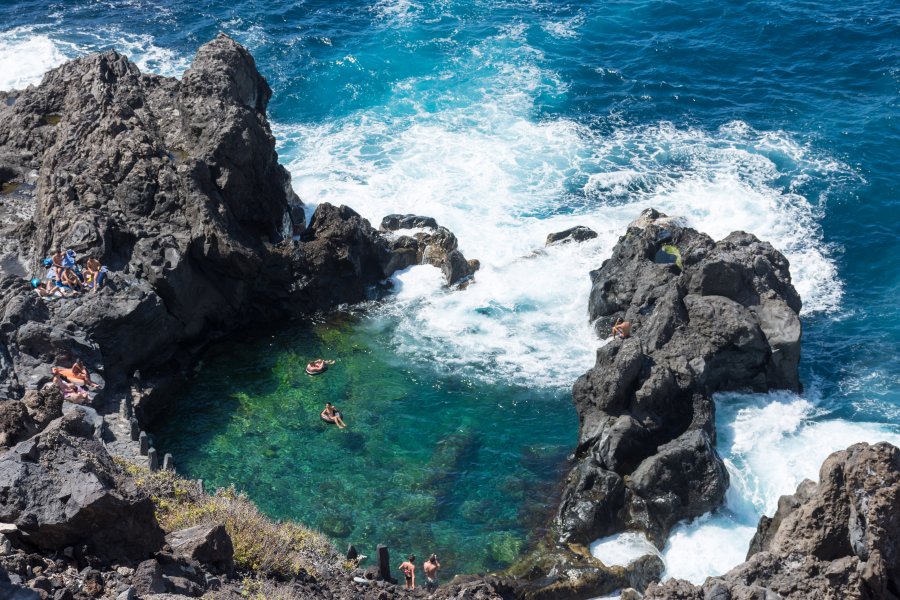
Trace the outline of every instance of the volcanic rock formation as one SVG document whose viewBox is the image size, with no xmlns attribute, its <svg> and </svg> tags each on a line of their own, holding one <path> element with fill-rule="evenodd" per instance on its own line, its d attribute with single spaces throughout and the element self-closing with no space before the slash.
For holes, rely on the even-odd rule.
<svg viewBox="0 0 900 600">
<path fill-rule="evenodd" d="M 171 538 L 178 557 L 159 552 L 165 542 L 148 497 L 129 487 L 106 445 L 111 434 L 95 410 L 66 403 L 51 380 L 51 367 L 82 359 L 103 392 L 93 402 L 101 414 L 122 405 L 124 413 L 146 424 L 170 396 L 171 384 L 204 343 L 244 325 L 306 315 L 370 298 L 372 288 L 398 268 L 415 263 L 350 208 L 319 204 L 307 228 L 303 205 L 291 189 L 289 174 L 279 163 L 265 110 L 272 92 L 247 51 L 225 35 L 203 46 L 181 80 L 143 73 L 115 50 L 82 57 L 49 72 L 39 86 L 0 94 L 0 404 L 0 480 L 0 557 L 10 545 L 34 555 L 0 560 L 19 581 L 51 567 L 42 561 L 64 553 L 82 569 L 94 559 L 147 560 L 131 591 L 199 594 L 210 587 L 205 574 L 230 570 L 230 545 L 219 529 L 203 532 L 202 540 Z M 32 292 L 25 277 L 45 274 L 41 259 L 60 248 L 73 248 L 80 257 L 95 256 L 110 269 L 109 283 L 101 290 L 71 299 L 42 299 Z M 450 231 L 442 230 L 453 243 L 433 244 L 465 262 Z M 77 581 L 102 591 L 104 575 L 98 571 Z"/>
<path fill-rule="evenodd" d="M 657 544 L 663 544 L 671 527 L 679 520 L 697 516 L 721 504 L 728 482 L 727 472 L 715 449 L 714 404 L 710 395 L 718 391 L 787 389 L 799 392 L 800 300 L 791 283 L 787 260 L 769 244 L 739 231 L 718 242 L 650 209 L 632 225 L 599 270 L 593 272 L 589 313 L 599 332 L 608 332 L 616 319 L 631 322 L 631 337 L 612 339 L 598 350 L 596 365 L 574 384 L 573 396 L 580 421 L 577 464 L 568 477 L 556 523 L 561 541 L 583 543 L 625 529 L 643 531 Z"/>
<path fill-rule="evenodd" d="M 480 265 L 477 260 L 467 260 L 459 250 L 456 236 L 446 228 L 438 225 L 434 218 L 414 215 L 404 215 L 392 214 L 383 218 L 380 230 L 394 232 L 410 229 L 419 229 L 411 235 L 400 235 L 392 240 L 391 245 L 394 255 L 394 259 L 390 266 L 391 270 L 398 270 L 414 264 L 430 264 L 440 269 L 444 275 L 447 285 L 454 285 L 463 281 L 472 276 L 478 269 Z"/>
<path fill-rule="evenodd" d="M 795 494 L 781 497 L 774 518 L 762 517 L 751 545 L 747 561 L 720 577 L 710 578 L 700 587 L 676 579 L 650 588 L 645 598 L 649 600 L 707 600 L 737 600 L 753 598 L 780 598 L 787 600 L 822 598 L 869 600 L 895 600 L 900 597 L 900 449 L 886 443 L 871 445 L 861 443 L 831 455 L 821 466 L 818 485 L 807 479 L 799 485 Z"/>
<path fill-rule="evenodd" d="M 701 515 L 722 503 L 728 484 L 727 471 L 715 448 L 714 392 L 730 390 L 766 391 L 774 388 L 799 391 L 800 299 L 791 283 L 787 260 L 769 244 L 739 231 L 718 242 L 650 208 L 631 224 L 601 268 L 591 273 L 593 284 L 587 310 L 598 332 L 605 337 L 617 320 L 631 323 L 630 336 L 610 338 L 597 352 L 596 365 L 576 381 L 572 391 L 580 425 L 574 465 L 567 477 L 549 539 L 511 572 L 528 582 L 523 593 L 532 598 L 570 598 L 611 592 L 614 571 L 586 555 L 585 545 L 601 537 L 627 530 L 643 532 L 661 548 L 672 526 L 680 520 Z M 661 573 L 662 563 L 655 556 L 625 578 L 638 590 Z"/>
<path fill-rule="evenodd" d="M 32 297 L 19 277 L 0 280 L 0 306 L 5 312 L 0 334 L 0 398 L 20 398 L 26 389 L 37 389 L 48 377 L 47 365 L 82 357 L 90 370 L 106 372 L 107 390 L 153 387 L 153 370 L 174 373 L 184 364 L 185 350 L 244 324 L 311 313 L 367 299 L 370 288 L 395 270 L 424 260 L 438 264 L 420 252 L 411 258 L 351 209 L 321 204 L 306 228 L 302 204 L 290 187 L 290 176 L 279 163 L 265 110 L 272 92 L 247 50 L 222 34 L 201 48 L 181 80 L 140 73 L 135 65 L 114 51 L 82 57 L 49 72 L 40 86 L 6 94 L 0 106 L 0 181 L 9 192 L 3 201 L 18 218 L 18 226 L 0 231 L 5 243 L 0 245 L 5 272 L 40 274 L 40 260 L 57 248 L 73 248 L 81 256 L 94 255 L 111 268 L 111 286 L 99 294 L 72 302 L 46 303 Z M 453 234 L 441 228 L 446 242 L 427 245 L 442 248 L 452 277 L 469 265 L 458 251 Z M 152 418 L 152 402 L 144 401 L 139 414 Z M 138 368 L 144 379 L 131 378 Z"/>
</svg>

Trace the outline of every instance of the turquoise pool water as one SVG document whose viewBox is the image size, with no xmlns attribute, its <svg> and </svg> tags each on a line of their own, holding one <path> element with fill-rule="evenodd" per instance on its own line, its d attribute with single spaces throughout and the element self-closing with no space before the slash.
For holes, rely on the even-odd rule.
<svg viewBox="0 0 900 600">
<path fill-rule="evenodd" d="M 325 532 L 342 548 L 353 542 L 363 554 L 374 555 L 375 544 L 386 543 L 395 555 L 439 553 L 446 574 L 500 568 L 511 562 L 553 509 L 564 460 L 574 443 L 577 423 L 573 407 L 556 393 L 513 386 L 491 385 L 473 378 L 445 374 L 439 365 L 413 364 L 391 352 L 390 322 L 385 318 L 343 315 L 320 324 L 296 327 L 226 342 L 210 349 L 175 411 L 153 432 L 156 446 L 175 455 L 178 471 L 204 477 L 208 488 L 234 485 L 254 499 L 267 514 L 280 519 L 295 519 Z M 327 400 L 341 409 L 348 426 L 344 431 L 320 421 L 319 414 Z M 334 359 L 337 363 L 321 376 L 311 377 L 303 372 L 307 362 L 318 355 Z"/>
</svg>

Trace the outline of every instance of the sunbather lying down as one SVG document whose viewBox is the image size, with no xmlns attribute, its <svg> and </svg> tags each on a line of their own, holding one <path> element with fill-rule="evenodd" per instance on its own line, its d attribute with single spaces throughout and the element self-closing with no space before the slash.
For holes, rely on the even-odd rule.
<svg viewBox="0 0 900 600">
<path fill-rule="evenodd" d="M 54 375 L 62 377 L 68 382 L 76 385 L 87 386 L 93 388 L 99 387 L 99 384 L 92 381 L 89 372 L 81 359 L 77 359 L 71 368 L 53 367 L 51 370 Z"/>
<path fill-rule="evenodd" d="M 53 383 L 62 391 L 64 399 L 70 402 L 81 404 L 87 402 L 90 398 L 88 391 L 77 385 L 66 381 L 59 375 L 54 373 L 53 379 Z"/>
</svg>

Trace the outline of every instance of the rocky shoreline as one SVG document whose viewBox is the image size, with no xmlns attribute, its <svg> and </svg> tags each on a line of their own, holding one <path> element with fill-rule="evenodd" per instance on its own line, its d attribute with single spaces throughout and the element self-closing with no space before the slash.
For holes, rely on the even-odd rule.
<svg viewBox="0 0 900 600">
<path fill-rule="evenodd" d="M 132 432 L 158 415 L 202 345 L 241 327 L 314 314 L 365 300 L 393 272 L 419 263 L 440 267 L 449 286 L 464 287 L 479 267 L 460 253 L 455 235 L 426 216 L 387 215 L 378 230 L 348 207 L 320 204 L 309 220 L 278 158 L 265 110 L 272 92 L 246 49 L 222 35 L 201 48 L 181 81 L 142 73 L 114 50 L 77 59 L 49 72 L 40 86 L 0 94 L 0 266 L 0 598 L 164 598 L 176 596 L 267 594 L 265 584 L 302 598 L 417 598 L 326 550 L 306 568 L 288 575 L 250 568 L 235 576 L 233 541 L 220 523 L 166 531 L 158 522 L 162 498 L 139 486 L 128 460 L 153 463 Z M 572 394 L 579 417 L 579 440 L 550 534 L 522 561 L 500 576 L 458 578 L 435 598 L 583 598 L 633 587 L 653 598 L 900 597 L 900 461 L 896 447 L 857 445 L 826 460 L 819 486 L 805 482 L 794 496 L 783 498 L 774 519 L 763 517 L 746 563 L 700 587 L 677 581 L 655 586 L 663 567 L 659 558 L 647 556 L 626 568 L 605 566 L 587 553 L 586 544 L 611 532 L 640 531 L 661 545 L 675 523 L 720 506 L 729 480 L 715 446 L 713 393 L 729 390 L 799 390 L 800 299 L 791 284 L 787 260 L 770 245 L 740 231 L 719 242 L 651 209 L 629 227 L 609 259 L 594 273 L 588 312 L 602 336 L 617 318 L 632 323 L 632 334 L 599 347 L 596 365 L 576 382 Z M 49 301 L 36 297 L 24 278 L 58 247 L 97 257 L 111 270 L 110 284 L 95 294 Z M 82 359 L 104 385 L 89 406 L 70 404 L 50 382 L 50 367 Z M 593 232 L 564 232 L 548 241 L 588 239 Z"/>
</svg>

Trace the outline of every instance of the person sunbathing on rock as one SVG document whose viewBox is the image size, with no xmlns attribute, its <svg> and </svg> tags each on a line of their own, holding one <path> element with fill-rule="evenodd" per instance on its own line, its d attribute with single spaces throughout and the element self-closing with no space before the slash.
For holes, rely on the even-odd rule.
<svg viewBox="0 0 900 600">
<path fill-rule="evenodd" d="M 39 279 L 32 279 L 32 285 L 35 292 L 41 297 L 70 297 L 74 295 L 74 292 L 66 288 L 58 286 L 53 282 L 55 281 L 49 279 L 42 283 Z"/>
<path fill-rule="evenodd" d="M 347 426 L 342 419 L 342 413 L 335 408 L 330 402 L 326 402 L 325 408 L 323 410 L 320 415 L 321 419 L 326 422 L 336 424 L 341 429 Z"/>
<path fill-rule="evenodd" d="M 89 372 L 81 359 L 77 359 L 71 368 L 67 369 L 66 368 L 54 367 L 51 370 L 53 374 L 64 378 L 69 382 L 79 385 L 85 385 L 94 388 L 99 387 L 99 384 L 92 382 L 90 376 Z"/>
<path fill-rule="evenodd" d="M 89 399 L 89 395 L 88 392 L 79 386 L 66 381 L 57 374 L 53 374 L 53 383 L 62 391 L 64 399 L 70 402 L 77 403 L 83 403 Z"/>
<path fill-rule="evenodd" d="M 618 318 L 612 329 L 612 338 L 619 337 L 623 339 L 630 337 L 632 328 L 632 324 L 628 321 L 624 321 Z"/>
<path fill-rule="evenodd" d="M 307 374 L 312 375 L 316 375 L 322 373 L 327 370 L 328 366 L 333 364 L 336 362 L 333 360 L 326 360 L 321 358 L 313 361 L 307 364 L 306 369 Z"/>
</svg>

